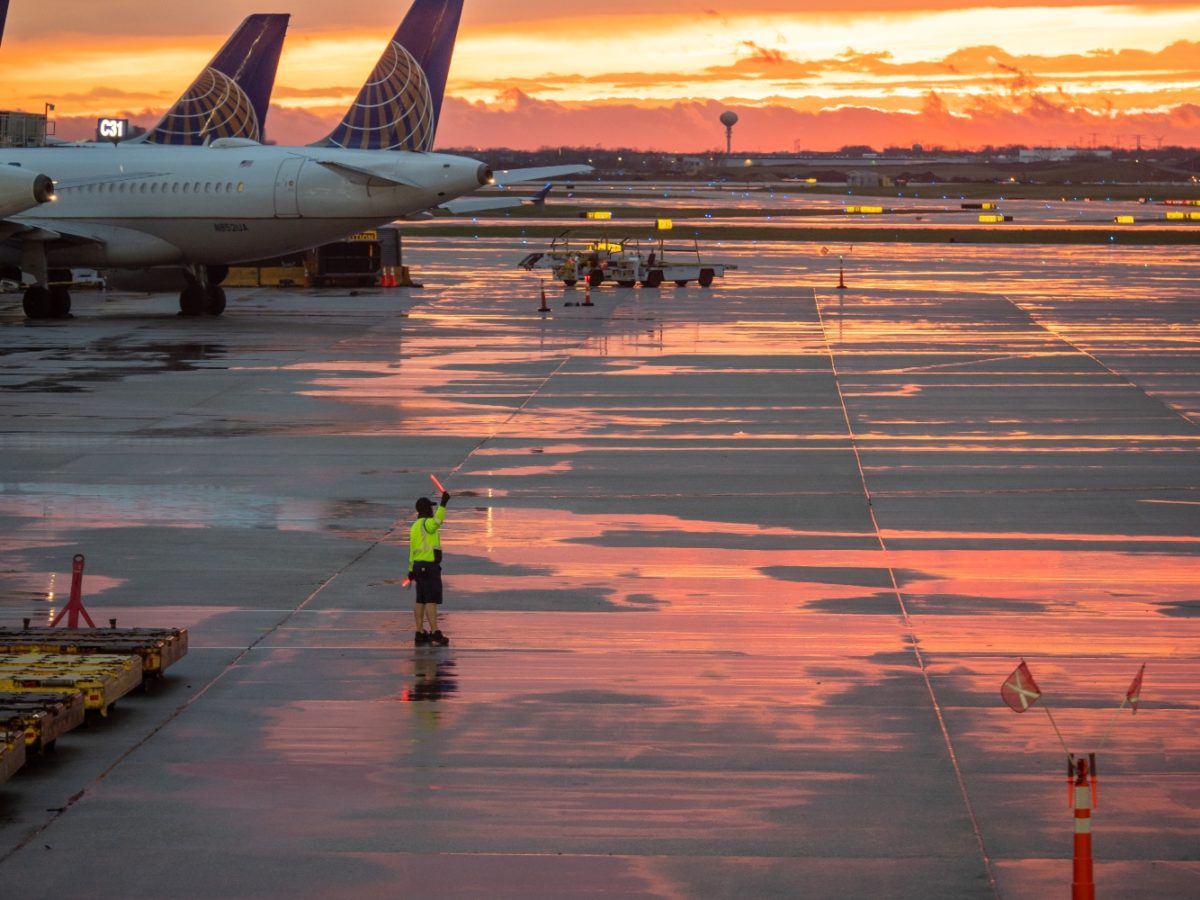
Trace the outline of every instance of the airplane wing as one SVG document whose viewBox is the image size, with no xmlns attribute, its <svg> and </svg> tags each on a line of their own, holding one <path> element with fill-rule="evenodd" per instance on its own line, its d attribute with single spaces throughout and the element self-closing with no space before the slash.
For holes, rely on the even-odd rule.
<svg viewBox="0 0 1200 900">
<path fill-rule="evenodd" d="M 508 196 L 476 197 L 462 197 L 451 200 L 439 205 L 436 209 L 457 215 L 478 213 L 496 210 L 515 208 L 524 205 L 543 205 L 553 185 L 548 183 L 531 197 Z"/>
<path fill-rule="evenodd" d="M 139 254 L 139 260 L 147 260 L 146 265 L 167 265 L 177 262 L 181 255 L 179 248 L 174 244 L 153 234 L 113 225 L 76 220 L 64 220 L 23 216 L 19 219 L 0 219 L 0 242 L 18 236 L 21 243 L 35 242 L 68 246 L 120 244 Z"/>
<path fill-rule="evenodd" d="M 523 199 L 519 197 L 464 197 L 448 201 L 435 208 L 455 215 L 470 214 L 495 210 L 514 208 L 523 205 Z"/>
<path fill-rule="evenodd" d="M 493 172 L 493 183 L 500 186 L 550 178 L 566 175 L 588 173 L 594 170 L 591 165 L 566 165 L 505 170 L 497 170 Z"/>
</svg>

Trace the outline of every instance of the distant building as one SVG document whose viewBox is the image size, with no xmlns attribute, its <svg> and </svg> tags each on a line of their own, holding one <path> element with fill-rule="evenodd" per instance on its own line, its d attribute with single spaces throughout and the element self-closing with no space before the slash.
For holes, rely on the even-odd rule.
<svg viewBox="0 0 1200 900">
<path fill-rule="evenodd" d="M 0 147 L 6 148 L 36 147 L 46 145 L 46 126 L 47 120 L 45 114 L 33 114 L 21 112 L 0 110 Z"/>
<path fill-rule="evenodd" d="M 877 171 L 869 170 L 854 170 L 846 173 L 846 182 L 848 187 L 888 187 L 893 186 L 893 179 Z"/>
<path fill-rule="evenodd" d="M 1049 162 L 1066 161 L 1089 157 L 1112 158 L 1112 149 L 1046 148 L 1018 149 L 1018 161 L 1023 163 L 1038 162 Z"/>
</svg>

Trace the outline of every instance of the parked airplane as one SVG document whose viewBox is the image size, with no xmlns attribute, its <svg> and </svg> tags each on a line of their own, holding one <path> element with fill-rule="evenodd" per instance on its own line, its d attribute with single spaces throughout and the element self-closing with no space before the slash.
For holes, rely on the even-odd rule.
<svg viewBox="0 0 1200 900">
<path fill-rule="evenodd" d="M 58 180 L 58 202 L 0 218 L 0 265 L 18 266 L 36 279 L 22 300 L 26 315 L 34 319 L 66 316 L 71 298 L 64 285 L 50 283 L 51 268 L 181 266 L 189 280 L 179 299 L 183 314 L 221 314 L 226 302 L 220 285 L 230 264 L 286 254 L 328 242 L 438 205 L 492 181 L 488 165 L 470 158 L 399 147 L 428 147 L 432 140 L 459 18 L 462 0 L 440 3 L 417 0 L 405 21 L 426 23 L 416 57 L 394 39 L 388 51 L 405 64 L 405 90 L 371 118 L 373 139 L 392 150 L 346 149 L 341 146 L 275 147 L 240 138 L 220 138 L 203 147 L 118 144 L 111 153 L 87 147 L 0 150 L 0 162 L 29 172 L 47 170 Z"/>
</svg>

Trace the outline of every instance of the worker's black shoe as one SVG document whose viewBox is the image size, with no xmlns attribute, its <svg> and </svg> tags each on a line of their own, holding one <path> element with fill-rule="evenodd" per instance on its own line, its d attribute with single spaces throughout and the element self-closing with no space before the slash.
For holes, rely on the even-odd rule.
<svg viewBox="0 0 1200 900">
<path fill-rule="evenodd" d="M 450 643 L 449 638 L 444 635 L 439 629 L 428 636 L 429 643 L 438 646 L 446 646 Z"/>
<path fill-rule="evenodd" d="M 431 636 L 427 632 L 421 631 L 416 631 L 414 637 L 414 645 L 418 646 L 430 644 L 431 640 Z"/>
</svg>

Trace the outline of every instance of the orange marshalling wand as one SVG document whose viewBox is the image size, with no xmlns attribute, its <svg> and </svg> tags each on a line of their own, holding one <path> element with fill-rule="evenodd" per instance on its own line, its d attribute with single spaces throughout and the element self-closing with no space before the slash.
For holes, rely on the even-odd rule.
<svg viewBox="0 0 1200 900">
<path fill-rule="evenodd" d="M 446 493 L 445 489 L 441 483 L 435 475 L 431 474 L 430 473 L 430 477 L 434 485 L 438 491 L 442 493 Z"/>
</svg>

